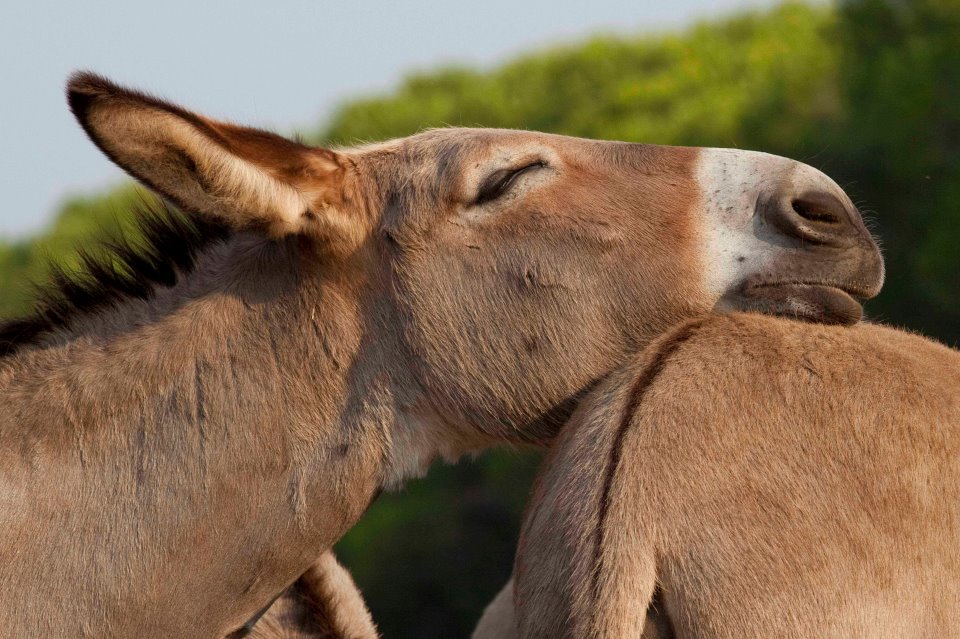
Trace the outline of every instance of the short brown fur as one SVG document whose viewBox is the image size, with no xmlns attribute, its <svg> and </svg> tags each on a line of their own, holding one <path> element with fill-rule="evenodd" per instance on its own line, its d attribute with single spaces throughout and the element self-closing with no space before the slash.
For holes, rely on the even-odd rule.
<svg viewBox="0 0 960 639">
<path fill-rule="evenodd" d="M 336 151 L 313 148 L 264 132 L 215 121 L 88 74 L 77 74 L 68 87 L 69 104 L 96 144 L 130 174 L 223 233 L 137 294 L 120 294 L 41 323 L 28 339 L 11 338 L 0 364 L 0 626 L 10 636 L 222 637 L 243 628 L 352 526 L 376 494 L 422 472 L 436 456 L 454 457 L 502 441 L 548 442 L 577 397 L 669 325 L 712 308 L 748 285 L 776 283 L 764 300 L 785 294 L 780 308 L 850 320 L 860 309 L 847 292 L 869 298 L 882 283 L 882 260 L 851 204 L 826 177 L 805 168 L 808 183 L 826 187 L 847 218 L 843 244 L 811 242 L 806 230 L 743 248 L 759 271 L 736 271 L 719 285 L 710 278 L 721 256 L 709 254 L 708 193 L 698 176 L 703 150 L 580 140 L 529 132 L 449 129 L 371 146 Z M 478 202 L 477 185 L 494 172 L 525 163 L 542 163 L 495 197 Z M 764 187 L 770 175 L 787 178 L 804 168 L 784 159 L 752 154 L 746 164 L 770 168 L 763 181 L 746 171 L 736 189 Z M 755 214 L 752 200 L 742 209 L 711 199 L 712 210 L 730 210 L 748 223 Z"/>
<path fill-rule="evenodd" d="M 369 612 L 351 577 L 328 551 L 270 607 L 269 614 L 253 623 L 251 631 L 243 636 L 253 639 L 376 639 L 378 634 Z"/>
<path fill-rule="evenodd" d="M 709 638 L 778 637 L 960 637 L 960 353 L 923 338 L 881 326 L 824 327 L 752 315 L 713 316 L 679 327 L 591 395 L 564 432 L 538 480 L 539 490 L 527 513 L 516 566 L 516 611 L 520 637 L 633 637 L 650 628 L 646 613 L 656 587 L 677 635 Z M 631 406 L 638 380 L 646 380 L 642 403 Z M 513 611 L 501 604 L 489 614 L 507 618 Z"/>
</svg>

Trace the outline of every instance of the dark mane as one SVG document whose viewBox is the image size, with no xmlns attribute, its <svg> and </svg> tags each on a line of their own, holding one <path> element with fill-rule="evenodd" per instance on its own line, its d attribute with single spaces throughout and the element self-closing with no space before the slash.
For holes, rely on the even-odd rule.
<svg viewBox="0 0 960 639">
<path fill-rule="evenodd" d="M 126 299 L 150 299 L 158 288 L 171 287 L 183 276 L 194 269 L 197 256 L 204 249 L 227 238 L 230 233 L 225 225 L 182 213 L 164 203 L 155 200 L 138 205 L 136 237 L 122 236 L 107 238 L 93 251 L 81 251 L 80 256 L 81 268 L 69 271 L 57 265 L 51 266 L 47 284 L 34 285 L 37 292 L 34 310 L 27 316 L 0 322 L 0 358 L 8 356 L 27 346 L 38 343 L 53 330 L 67 326 L 78 317 L 108 307 Z"/>
</svg>

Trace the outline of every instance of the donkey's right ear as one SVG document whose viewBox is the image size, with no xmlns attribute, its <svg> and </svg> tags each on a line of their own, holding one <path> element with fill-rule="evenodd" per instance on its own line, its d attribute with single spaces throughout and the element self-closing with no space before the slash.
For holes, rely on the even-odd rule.
<svg viewBox="0 0 960 639">
<path fill-rule="evenodd" d="M 234 228 L 259 230 L 275 237 L 293 234 L 309 234 L 327 240 L 355 242 L 364 234 L 363 222 L 344 208 L 345 175 L 351 170 L 351 161 L 336 152 L 308 146 L 262 130 L 242 127 L 209 119 L 148 95 L 120 87 L 96 74 L 81 72 L 72 76 L 66 88 L 70 107 L 87 134 L 106 155 L 127 172 L 181 208 L 192 213 L 217 217 Z"/>
</svg>

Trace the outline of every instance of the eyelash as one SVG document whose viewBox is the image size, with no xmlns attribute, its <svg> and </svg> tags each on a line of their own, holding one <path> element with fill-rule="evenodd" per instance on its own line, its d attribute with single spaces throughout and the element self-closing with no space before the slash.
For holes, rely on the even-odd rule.
<svg viewBox="0 0 960 639">
<path fill-rule="evenodd" d="M 539 160 L 517 168 L 511 169 L 503 169 L 495 172 L 486 178 L 479 188 L 475 203 L 477 205 L 486 203 L 495 200 L 507 193 L 515 181 L 522 175 L 531 170 L 546 167 L 546 162 Z"/>
</svg>

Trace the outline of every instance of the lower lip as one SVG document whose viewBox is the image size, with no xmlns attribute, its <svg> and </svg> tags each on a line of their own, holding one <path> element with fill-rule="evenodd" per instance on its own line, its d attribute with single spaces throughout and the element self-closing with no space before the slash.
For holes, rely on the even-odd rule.
<svg viewBox="0 0 960 639">
<path fill-rule="evenodd" d="M 862 306 L 854 297 L 844 290 L 829 285 L 790 283 L 779 283 L 747 286 L 742 292 L 742 300 L 747 308 L 769 314 L 778 315 L 822 323 L 853 325 L 862 318 Z"/>
</svg>

